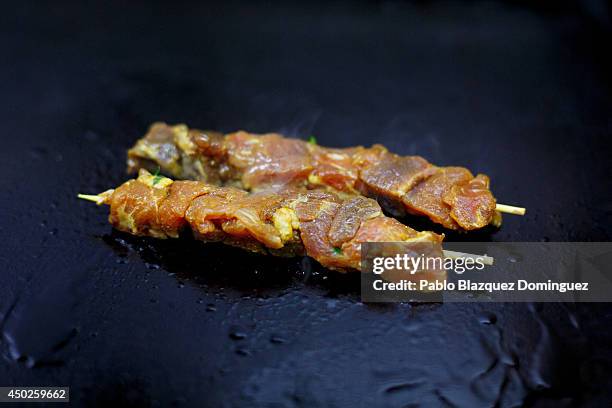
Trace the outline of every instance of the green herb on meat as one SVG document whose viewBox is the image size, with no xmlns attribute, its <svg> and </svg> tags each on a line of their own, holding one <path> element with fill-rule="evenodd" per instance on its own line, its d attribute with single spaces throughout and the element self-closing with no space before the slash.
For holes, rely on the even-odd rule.
<svg viewBox="0 0 612 408">
<path fill-rule="evenodd" d="M 164 176 L 160 175 L 160 168 L 159 165 L 153 175 L 152 186 L 156 185 L 163 177 Z"/>
</svg>

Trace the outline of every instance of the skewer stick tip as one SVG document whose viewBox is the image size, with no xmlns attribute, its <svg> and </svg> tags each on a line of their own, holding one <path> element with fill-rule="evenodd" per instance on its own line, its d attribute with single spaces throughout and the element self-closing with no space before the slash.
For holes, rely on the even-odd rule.
<svg viewBox="0 0 612 408">
<path fill-rule="evenodd" d="M 524 216 L 526 212 L 526 209 L 522 207 L 519 207 L 502 204 L 496 204 L 496 210 L 500 212 L 505 213 Z"/>
<path fill-rule="evenodd" d="M 98 205 L 100 205 L 104 204 L 109 197 L 113 192 L 114 190 L 111 189 L 97 195 L 81 194 L 77 194 L 78 198 L 93 202 L 94 202 Z"/>
<path fill-rule="evenodd" d="M 462 258 L 481 259 L 482 263 L 486 265 L 490 266 L 494 264 L 494 258 L 489 256 L 483 255 L 479 255 L 447 250 L 443 251 L 445 257 L 453 259 Z"/>
<path fill-rule="evenodd" d="M 78 198 L 94 202 L 98 203 L 100 201 L 100 197 L 98 195 L 94 195 L 82 194 L 79 193 L 77 196 Z"/>
</svg>

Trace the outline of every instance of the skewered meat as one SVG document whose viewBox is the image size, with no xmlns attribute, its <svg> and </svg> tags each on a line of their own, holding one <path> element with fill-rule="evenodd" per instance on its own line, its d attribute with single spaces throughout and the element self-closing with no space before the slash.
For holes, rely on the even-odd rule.
<svg viewBox="0 0 612 408">
<path fill-rule="evenodd" d="M 138 179 L 130 180 L 113 190 L 109 190 L 96 196 L 80 196 L 101 204 L 108 204 L 110 208 L 109 222 L 117 229 L 135 235 L 159 238 L 176 238 L 182 230 L 191 230 L 195 238 L 207 242 L 221 242 L 256 252 L 282 256 L 308 255 L 326 267 L 340 271 L 360 270 L 361 254 L 361 242 L 408 242 L 431 243 L 439 248 L 438 255 L 442 257 L 441 244 L 443 236 L 428 231 L 418 232 L 389 217 L 384 216 L 376 201 L 360 196 L 341 198 L 335 194 L 320 190 L 286 190 L 276 193 L 271 192 L 251 193 L 231 187 L 220 187 L 197 181 L 174 181 L 141 169 Z M 444 279 L 444 271 L 431 271 L 422 278 L 431 279 Z"/>
<path fill-rule="evenodd" d="M 481 228 L 491 223 L 499 225 L 502 216 L 496 211 L 496 201 L 489 189 L 489 178 L 481 173 L 475 176 L 467 169 L 460 167 L 437 167 L 418 156 L 400 156 L 392 153 L 382 146 L 341 148 L 327 148 L 298 139 L 286 138 L 278 134 L 255 135 L 242 131 L 225 135 L 217 132 L 188 129 L 186 125 L 169 126 L 163 123 L 154 123 L 144 138 L 140 139 L 128 152 L 128 170 L 133 172 L 141 168 L 152 170 L 159 166 L 163 172 L 176 178 L 198 180 L 221 186 L 230 186 L 255 192 L 287 189 L 322 189 L 343 196 L 364 196 L 376 199 L 393 214 L 399 210 L 418 215 L 423 215 L 449 229 L 470 230 Z"/>
</svg>

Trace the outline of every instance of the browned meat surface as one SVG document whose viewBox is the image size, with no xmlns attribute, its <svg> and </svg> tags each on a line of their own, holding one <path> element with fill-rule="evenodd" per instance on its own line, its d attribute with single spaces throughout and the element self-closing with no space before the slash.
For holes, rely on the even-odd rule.
<svg viewBox="0 0 612 408">
<path fill-rule="evenodd" d="M 486 175 L 480 174 L 474 178 L 466 179 L 453 185 L 445 194 L 443 198 L 444 203 L 451 207 L 450 216 L 462 226 L 467 225 L 481 225 L 494 217 L 496 212 L 495 206 L 495 202 L 489 189 L 489 179 Z"/>
<path fill-rule="evenodd" d="M 403 202 L 412 212 L 421 213 L 429 217 L 441 220 L 442 225 L 456 225 L 455 221 L 451 215 L 450 206 L 443 200 L 447 193 L 452 189 L 455 184 L 471 180 L 473 176 L 467 169 L 459 167 L 447 167 L 442 169 L 432 176 L 419 183 L 403 197 Z"/>
<path fill-rule="evenodd" d="M 367 189 L 377 194 L 400 198 L 411 190 L 420 182 L 435 174 L 436 169 L 423 158 L 416 156 L 409 156 L 403 157 L 387 153 L 379 162 L 366 167 L 361 170 L 360 177 Z"/>
<path fill-rule="evenodd" d="M 358 196 L 344 200 L 335 194 L 319 190 L 287 190 L 277 193 L 250 193 L 231 187 L 220 187 L 194 181 L 175 181 L 141 170 L 138 178 L 100 195 L 110 207 L 109 221 L 117 229 L 136 235 L 160 238 L 178 237 L 181 230 L 190 229 L 196 238 L 208 242 L 222 242 L 252 251 L 286 256 L 304 254 L 311 256 L 326 267 L 341 271 L 360 269 L 362 242 L 429 242 L 438 245 L 444 237 L 428 231 L 418 232 L 383 214 L 374 200 Z"/>
<path fill-rule="evenodd" d="M 326 148 L 298 139 L 286 138 L 278 134 L 257 135 L 241 131 L 225 135 L 215 132 L 189 129 L 184 125 L 170 126 L 156 122 L 149 131 L 128 153 L 128 168 L 131 172 L 141 168 L 152 170 L 158 166 L 166 173 L 176 178 L 198 180 L 221 186 L 232 186 L 254 192 L 287 189 L 321 189 L 334 192 L 344 197 L 362 195 L 377 199 L 386 205 L 414 214 L 425 216 L 449 229 L 471 230 L 481 228 L 491 223 L 496 216 L 495 207 L 496 201 L 490 191 L 488 178 L 483 175 L 474 176 L 469 170 L 459 167 L 437 167 L 418 156 L 397 156 L 378 144 L 368 148 L 362 146 L 342 149 Z"/>
<path fill-rule="evenodd" d="M 337 247 L 341 246 L 343 242 L 345 242 L 353 238 L 364 221 L 382 216 L 382 211 L 376 201 L 361 196 L 358 196 L 348 199 L 343 202 L 338 210 L 337 215 L 330 226 L 328 237 L 331 244 Z"/>
<path fill-rule="evenodd" d="M 271 186 L 285 186 L 303 183 L 313 169 L 308 150 L 305 143 L 296 143 L 296 140 L 285 138 L 277 134 L 267 134 L 256 137 L 248 133 L 241 131 L 226 136 L 227 163 L 239 173 L 243 189 L 254 190 Z"/>
</svg>

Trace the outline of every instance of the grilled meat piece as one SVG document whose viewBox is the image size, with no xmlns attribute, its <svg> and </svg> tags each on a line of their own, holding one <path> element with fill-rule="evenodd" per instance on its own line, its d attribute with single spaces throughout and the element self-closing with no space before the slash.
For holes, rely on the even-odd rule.
<svg viewBox="0 0 612 408">
<path fill-rule="evenodd" d="M 360 270 L 361 252 L 361 242 L 427 242 L 436 245 L 441 244 L 443 236 L 428 231 L 418 232 L 391 218 L 384 216 L 378 204 L 373 200 L 359 196 L 344 199 L 333 193 L 319 190 L 284 190 L 278 193 L 270 192 L 251 193 L 231 187 L 218 187 L 199 181 L 174 181 L 141 169 L 138 178 L 128 181 L 117 188 L 98 195 L 98 204 L 108 204 L 110 208 L 109 222 L 117 229 L 134 235 L 161 238 L 176 238 L 182 230 L 191 230 L 197 239 L 207 242 L 221 242 L 256 252 L 282 256 L 308 255 L 326 267 L 339 271 Z M 444 279 L 444 271 L 429 271 L 425 279 Z"/>
<path fill-rule="evenodd" d="M 144 138 L 140 139 L 128 152 L 128 171 L 133 172 L 141 168 L 152 170 L 159 166 L 163 172 L 176 178 L 198 180 L 221 186 L 231 186 L 255 192 L 276 189 L 321 189 L 334 192 L 342 196 L 364 196 L 377 199 L 388 209 L 426 216 L 433 221 L 453 230 L 471 230 L 484 227 L 494 221 L 498 224 L 501 218 L 495 209 L 496 201 L 489 189 L 489 178 L 481 173 L 475 177 L 468 169 L 460 167 L 437 167 L 418 156 L 399 156 L 378 145 L 367 148 L 361 146 L 341 149 L 323 147 L 298 139 L 286 138 L 278 134 L 257 135 L 241 131 L 225 135 L 216 132 L 188 129 L 185 125 L 169 126 L 163 123 L 154 123 Z"/>
</svg>

